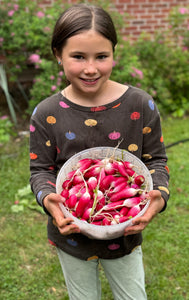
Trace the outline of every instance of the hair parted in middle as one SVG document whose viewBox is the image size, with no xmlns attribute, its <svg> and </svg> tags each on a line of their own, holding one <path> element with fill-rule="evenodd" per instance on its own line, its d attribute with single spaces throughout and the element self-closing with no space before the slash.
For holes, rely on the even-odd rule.
<svg viewBox="0 0 189 300">
<path fill-rule="evenodd" d="M 109 40 L 112 44 L 113 52 L 117 43 L 117 36 L 114 24 L 110 15 L 102 8 L 97 6 L 85 4 L 75 4 L 64 11 L 60 16 L 55 25 L 52 37 L 51 46 L 52 51 L 55 56 L 58 55 L 60 56 L 68 38 L 69 38 L 82 32 L 93 29 L 94 30 Z"/>
</svg>

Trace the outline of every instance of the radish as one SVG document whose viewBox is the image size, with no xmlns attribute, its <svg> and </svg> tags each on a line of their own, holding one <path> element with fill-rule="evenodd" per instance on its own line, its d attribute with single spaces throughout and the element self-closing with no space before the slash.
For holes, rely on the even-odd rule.
<svg viewBox="0 0 189 300">
<path fill-rule="evenodd" d="M 78 200 L 76 195 L 74 194 L 72 194 L 67 200 L 67 206 L 71 209 L 73 209 L 75 206 Z"/>
<path fill-rule="evenodd" d="M 133 164 L 129 162 L 120 160 L 116 160 L 112 158 L 98 159 L 81 159 L 76 165 L 76 170 L 69 171 L 62 185 L 61 197 L 63 197 L 65 206 L 70 212 L 74 216 L 86 222 L 97 225 L 104 225 L 104 226 L 116 224 L 124 222 L 138 214 L 145 205 L 148 195 L 144 189 L 145 180 L 144 176 L 136 173 L 133 169 Z"/>
<path fill-rule="evenodd" d="M 120 210 L 120 215 L 122 216 L 126 216 L 129 210 L 129 207 L 123 206 Z"/>
<path fill-rule="evenodd" d="M 69 193 L 68 189 L 63 189 L 61 193 L 61 196 L 65 199 L 67 199 L 69 195 Z"/>
<path fill-rule="evenodd" d="M 63 190 L 64 189 L 68 189 L 72 186 L 72 182 L 69 180 L 65 180 L 62 185 Z"/>
<path fill-rule="evenodd" d="M 90 177 L 87 182 L 88 188 L 93 191 L 93 189 L 94 191 L 97 186 L 98 182 L 97 183 L 97 178 L 93 176 L 94 177 Z"/>
<path fill-rule="evenodd" d="M 134 183 L 140 187 L 145 181 L 145 179 L 143 175 L 139 175 L 134 178 Z"/>
<path fill-rule="evenodd" d="M 108 189 L 113 181 L 114 181 L 114 176 L 112 175 L 108 175 L 104 177 L 102 181 L 101 181 L 99 185 L 100 189 L 100 190 L 104 191 Z"/>
<path fill-rule="evenodd" d="M 121 199 L 133 197 L 142 190 L 138 189 L 140 190 L 137 190 L 133 188 L 129 188 L 129 187 L 119 192 L 114 194 L 110 197 L 110 201 L 113 202 L 117 201 Z"/>
<path fill-rule="evenodd" d="M 129 213 L 128 211 L 127 217 L 130 218 L 135 217 L 137 215 L 139 215 L 137 214 L 141 211 L 140 204 L 138 204 L 130 208 Z"/>
<path fill-rule="evenodd" d="M 78 201 L 78 203 L 76 209 L 76 213 L 77 217 L 81 217 L 83 215 L 85 208 L 89 202 L 91 198 L 90 194 L 87 192 L 85 192 Z"/>
<path fill-rule="evenodd" d="M 130 218 L 127 216 L 120 216 L 119 221 L 119 223 L 121 223 L 125 222 Z"/>
<path fill-rule="evenodd" d="M 120 174 L 128 179 L 129 179 L 129 177 L 124 165 L 122 162 L 117 162 L 118 169 Z"/>
<path fill-rule="evenodd" d="M 126 169 L 133 169 L 134 165 L 130 162 L 126 161 L 123 161 L 123 163 Z"/>
<path fill-rule="evenodd" d="M 124 201 L 124 205 L 127 207 L 132 207 L 140 203 L 141 202 L 141 198 L 139 197 L 132 197 L 134 198 L 129 198 L 125 200 Z"/>
<path fill-rule="evenodd" d="M 117 170 L 115 162 L 112 162 L 108 161 L 104 168 L 107 175 L 114 175 L 116 172 L 116 168 Z"/>
<path fill-rule="evenodd" d="M 86 158 L 86 159 L 79 160 L 77 164 L 76 168 L 79 169 L 80 172 L 82 172 L 86 170 L 92 165 L 93 161 L 94 160 L 90 159 Z"/>
<path fill-rule="evenodd" d="M 91 208 L 87 208 L 84 212 L 82 216 L 82 220 L 83 219 L 87 221 L 89 219 L 92 208 L 91 206 Z"/>
</svg>

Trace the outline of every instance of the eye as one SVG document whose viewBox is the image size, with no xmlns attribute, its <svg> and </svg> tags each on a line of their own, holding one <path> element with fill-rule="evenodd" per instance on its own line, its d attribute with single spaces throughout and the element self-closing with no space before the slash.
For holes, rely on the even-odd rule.
<svg viewBox="0 0 189 300">
<path fill-rule="evenodd" d="M 73 58 L 77 59 L 75 60 L 81 60 L 85 58 L 81 55 L 74 55 Z"/>
<path fill-rule="evenodd" d="M 97 59 L 102 60 L 106 59 L 108 56 L 106 55 L 98 55 Z"/>
</svg>

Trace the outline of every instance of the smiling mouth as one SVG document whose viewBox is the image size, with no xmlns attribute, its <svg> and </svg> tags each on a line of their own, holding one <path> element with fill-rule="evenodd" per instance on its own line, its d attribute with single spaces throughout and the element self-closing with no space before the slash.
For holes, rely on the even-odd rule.
<svg viewBox="0 0 189 300">
<path fill-rule="evenodd" d="M 99 78 L 89 79 L 81 78 L 82 81 L 86 83 L 90 83 L 88 84 L 92 83 L 96 83 L 97 82 Z"/>
</svg>

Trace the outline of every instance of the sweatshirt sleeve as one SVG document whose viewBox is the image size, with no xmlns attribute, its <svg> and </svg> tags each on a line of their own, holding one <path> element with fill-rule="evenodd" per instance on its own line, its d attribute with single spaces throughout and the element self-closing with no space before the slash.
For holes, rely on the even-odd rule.
<svg viewBox="0 0 189 300">
<path fill-rule="evenodd" d="M 165 205 L 163 211 L 166 207 L 169 196 L 168 184 L 169 180 L 169 170 L 167 164 L 168 159 L 166 153 L 163 138 L 161 126 L 160 115 L 156 105 L 153 100 L 148 100 L 144 106 L 144 117 L 143 138 L 143 142 L 142 159 L 150 171 L 153 181 L 153 190 L 160 190 L 162 196 L 165 201 Z"/>
<path fill-rule="evenodd" d="M 30 127 L 30 175 L 31 173 L 30 180 L 31 188 L 37 199 L 39 205 L 43 206 L 43 200 L 46 195 L 56 192 L 56 176 L 57 172 L 55 164 L 57 153 L 56 144 L 55 146 L 54 138 L 49 127 L 50 127 L 46 119 L 45 115 L 49 115 L 43 113 L 43 110 L 38 107 L 34 111 L 31 118 Z M 52 120 L 51 124 L 53 127 L 53 116 L 51 116 Z"/>
</svg>

